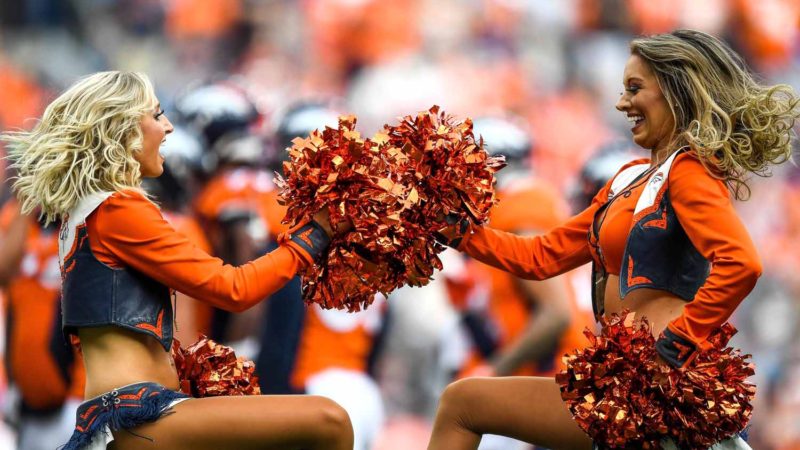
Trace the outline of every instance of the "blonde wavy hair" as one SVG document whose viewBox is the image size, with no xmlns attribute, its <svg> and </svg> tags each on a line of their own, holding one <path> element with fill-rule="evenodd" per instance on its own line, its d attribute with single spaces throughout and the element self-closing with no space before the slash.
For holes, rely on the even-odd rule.
<svg viewBox="0 0 800 450">
<path fill-rule="evenodd" d="M 13 185 L 23 212 L 28 213 L 38 207 L 47 222 L 55 221 L 75 207 L 79 200 L 94 193 L 129 189 L 140 190 L 141 179 L 139 163 L 134 159 L 134 154 L 142 150 L 141 118 L 156 106 L 156 99 L 152 85 L 146 75 L 133 72 L 110 71 L 92 74 L 78 81 L 48 105 L 42 117 L 31 130 L 5 133 L 0 138 L 9 144 L 8 157 L 17 173 Z"/>
<path fill-rule="evenodd" d="M 795 134 L 792 127 L 800 114 L 797 106 L 800 101 L 789 85 L 764 86 L 755 81 L 740 56 L 720 40 L 705 33 L 691 30 L 677 30 L 671 33 L 638 38 L 630 43 L 631 52 L 642 57 L 653 71 L 675 119 L 676 129 L 672 144 L 674 148 L 689 146 L 714 176 L 724 180 L 737 199 L 743 200 L 749 197 L 748 175 L 770 176 L 770 164 L 778 164 L 790 160 Z"/>
</svg>

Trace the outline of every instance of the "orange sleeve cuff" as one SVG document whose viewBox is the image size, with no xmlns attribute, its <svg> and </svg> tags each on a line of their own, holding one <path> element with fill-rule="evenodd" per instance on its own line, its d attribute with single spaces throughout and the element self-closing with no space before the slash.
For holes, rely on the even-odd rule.
<svg viewBox="0 0 800 450">
<path fill-rule="evenodd" d="M 708 334 L 704 337 L 698 336 L 693 336 L 689 333 L 685 331 L 686 327 L 685 315 L 681 315 L 669 323 L 667 327 L 668 329 L 678 336 L 692 343 L 700 350 L 710 350 L 714 345 L 707 340 Z"/>
<path fill-rule="evenodd" d="M 314 261 L 310 254 L 304 250 L 301 246 L 292 241 L 289 237 L 289 232 L 284 232 L 279 235 L 278 240 L 279 245 L 285 247 L 291 251 L 303 262 L 303 266 L 306 267 L 313 265 Z"/>
<path fill-rule="evenodd" d="M 313 259 L 310 254 L 295 243 L 291 241 L 291 233 L 295 232 L 305 224 L 301 223 L 279 234 L 277 238 L 278 244 L 285 247 L 293 252 L 298 257 L 302 260 L 304 266 L 306 267 L 313 264 Z"/>
</svg>

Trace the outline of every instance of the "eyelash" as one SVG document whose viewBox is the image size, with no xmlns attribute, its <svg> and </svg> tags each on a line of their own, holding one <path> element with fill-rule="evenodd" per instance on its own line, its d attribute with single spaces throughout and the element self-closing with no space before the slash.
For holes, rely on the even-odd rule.
<svg viewBox="0 0 800 450">
<path fill-rule="evenodd" d="M 631 93 L 634 94 L 640 89 L 638 86 L 631 86 L 625 89 L 626 91 Z"/>
<path fill-rule="evenodd" d="M 157 121 L 165 112 L 163 109 L 160 109 L 154 116 L 154 117 Z"/>
</svg>

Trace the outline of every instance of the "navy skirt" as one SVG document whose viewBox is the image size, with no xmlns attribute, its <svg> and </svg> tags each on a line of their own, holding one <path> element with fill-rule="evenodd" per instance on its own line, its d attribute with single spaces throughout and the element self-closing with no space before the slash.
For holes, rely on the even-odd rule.
<svg viewBox="0 0 800 450">
<path fill-rule="evenodd" d="M 88 447 L 99 434 L 133 428 L 143 424 L 155 421 L 164 415 L 170 413 L 175 401 L 190 398 L 185 394 L 169 389 L 159 384 L 150 382 L 142 382 L 118 388 L 82 403 L 77 410 L 76 427 L 70 439 L 61 449 L 66 450 L 81 450 Z"/>
</svg>

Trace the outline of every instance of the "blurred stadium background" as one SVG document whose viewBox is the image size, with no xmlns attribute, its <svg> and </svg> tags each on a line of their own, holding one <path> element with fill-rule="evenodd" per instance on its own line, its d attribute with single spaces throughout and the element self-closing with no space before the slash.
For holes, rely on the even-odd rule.
<svg viewBox="0 0 800 450">
<path fill-rule="evenodd" d="M 613 107 L 622 88 L 621 75 L 628 54 L 627 43 L 633 36 L 686 28 L 700 29 L 726 39 L 765 81 L 787 83 L 800 91 L 800 0 L 90 0 L 3 0 L 0 4 L 0 129 L 29 128 L 51 98 L 82 75 L 107 69 L 136 70 L 151 76 L 168 117 L 180 125 L 176 104 L 197 86 L 223 81 L 243 91 L 257 108 L 257 119 L 249 123 L 248 133 L 259 138 L 261 154 L 249 161 L 270 160 L 280 149 L 279 124 L 287 109 L 300 102 L 319 101 L 358 117 L 358 128 L 369 136 L 386 123 L 436 104 L 458 117 L 515 116 L 529 135 L 528 167 L 536 177 L 552 185 L 565 203 L 576 197 L 584 163 L 603 146 L 629 137 L 627 120 Z M 790 163 L 776 169 L 773 177 L 754 181 L 751 201 L 737 204 L 765 262 L 765 274 L 732 321 L 741 330 L 734 343 L 752 354 L 757 370 L 758 393 L 750 431 L 750 445 L 759 450 L 800 450 L 800 181 L 800 170 Z M 449 332 L 459 313 L 443 280 L 464 277 L 459 256 L 447 255 L 442 281 L 422 289 L 401 290 L 388 301 L 393 323 L 375 372 L 387 417 L 371 448 L 380 450 L 424 448 L 436 400 L 463 350 Z M 5 425 L 0 424 L 0 448 L 15 449 L 15 416 L 6 376 L 0 377 L 0 403 L 6 404 Z M 6 182 L 0 194 L 3 204 L 10 196 Z M 244 349 L 256 354 L 258 343 Z"/>
</svg>

